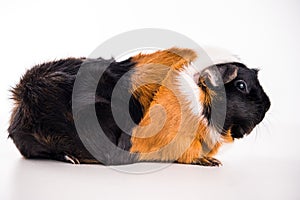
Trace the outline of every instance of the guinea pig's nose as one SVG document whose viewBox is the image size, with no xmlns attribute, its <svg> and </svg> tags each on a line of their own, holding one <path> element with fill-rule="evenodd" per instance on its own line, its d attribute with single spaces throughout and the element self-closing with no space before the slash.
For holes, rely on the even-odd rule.
<svg viewBox="0 0 300 200">
<path fill-rule="evenodd" d="M 271 103 L 267 95 L 266 96 L 265 100 L 266 98 L 265 103 L 266 101 L 265 106 L 265 112 L 266 112 L 270 109 Z"/>
<path fill-rule="evenodd" d="M 266 112 L 270 109 L 270 105 L 271 105 L 269 101 L 266 108 Z"/>
</svg>

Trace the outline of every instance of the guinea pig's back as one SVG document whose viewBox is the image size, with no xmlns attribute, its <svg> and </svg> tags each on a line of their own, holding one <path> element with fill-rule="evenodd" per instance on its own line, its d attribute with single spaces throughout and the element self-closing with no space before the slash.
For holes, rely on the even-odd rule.
<svg viewBox="0 0 300 200">
<path fill-rule="evenodd" d="M 10 139 L 11 137 L 15 144 L 23 156 L 27 158 L 47 158 L 72 162 L 80 162 L 70 154 L 77 154 L 76 157 L 92 158 L 82 145 L 76 134 L 76 130 L 74 126 L 71 106 L 72 91 L 77 72 L 82 64 L 84 59 L 69 58 L 67 59 L 50 62 L 38 65 L 27 71 L 15 88 L 12 89 L 12 98 L 15 104 L 12 113 L 10 123 L 8 130 Z"/>
</svg>

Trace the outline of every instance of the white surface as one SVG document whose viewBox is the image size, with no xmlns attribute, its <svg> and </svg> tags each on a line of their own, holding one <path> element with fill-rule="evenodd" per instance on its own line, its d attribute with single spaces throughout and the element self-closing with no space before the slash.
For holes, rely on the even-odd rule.
<svg viewBox="0 0 300 200">
<path fill-rule="evenodd" d="M 220 168 L 204 168 L 197 166 L 190 166 L 175 164 L 170 166 L 165 169 L 151 174 L 135 175 L 117 172 L 109 168 L 98 165 L 88 166 L 84 165 L 80 166 L 71 165 L 49 161 L 31 161 L 20 159 L 16 159 L 11 166 L 8 174 L 10 178 L 3 189 L 5 189 L 6 199 L 88 199 L 147 199 L 151 200 L 156 199 L 243 199 L 247 200 L 260 199 L 299 199 L 300 195 L 295 193 L 299 187 L 299 175 L 295 176 L 294 172 L 300 174 L 300 168 L 299 161 L 272 159 L 259 157 L 253 159 L 243 158 L 236 162 L 229 160 L 225 162 L 225 166 Z M 140 168 L 148 164 L 139 164 Z"/>
<path fill-rule="evenodd" d="M 0 131 L 0 199 L 144 199 L 300 199 L 299 187 L 300 183 L 299 128 L 299 106 L 300 98 L 299 91 L 300 81 L 299 77 L 300 27 L 300 2 L 296 0 L 258 1 L 241 1 L 237 0 L 219 1 L 192 1 L 186 0 L 182 2 L 154 0 L 145 2 L 137 1 L 61 1 L 55 0 L 46 2 L 35 0 L 20 1 L 14 0 L 5 0 L 0 2 L 0 52 L 1 58 L 0 89 L 1 93 L 0 104 Z M 69 56 L 87 56 L 103 41 L 121 32 L 145 27 L 167 28 L 181 33 L 191 38 L 200 44 L 208 44 L 224 47 L 238 53 L 245 62 L 250 64 L 249 67 L 260 68 L 259 78 L 272 102 L 271 108 L 262 124 L 248 137 L 237 142 L 217 157 L 223 162 L 224 166 L 219 168 L 206 168 L 195 166 L 157 164 L 168 166 L 164 169 L 154 173 L 139 175 L 125 174 L 103 166 L 76 166 L 50 161 L 33 161 L 23 160 L 11 141 L 6 139 L 10 112 L 12 106 L 9 97 L 8 89 L 16 83 L 25 70 L 35 64 Z M 139 164 L 131 167 L 145 168 L 149 164 Z"/>
</svg>

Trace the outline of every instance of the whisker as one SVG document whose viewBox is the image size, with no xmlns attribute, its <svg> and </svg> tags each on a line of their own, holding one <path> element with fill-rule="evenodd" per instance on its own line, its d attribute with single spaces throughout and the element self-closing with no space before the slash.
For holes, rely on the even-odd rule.
<svg viewBox="0 0 300 200">
<path fill-rule="evenodd" d="M 258 136 L 258 130 L 260 126 L 259 125 L 255 128 L 255 130 L 256 128 L 255 133 L 254 141 L 257 142 Z"/>
<path fill-rule="evenodd" d="M 262 121 L 262 123 L 261 123 L 264 128 L 269 135 L 273 134 L 272 133 L 269 128 L 270 127 L 268 126 L 272 124 L 266 119 L 267 120 Z"/>
</svg>

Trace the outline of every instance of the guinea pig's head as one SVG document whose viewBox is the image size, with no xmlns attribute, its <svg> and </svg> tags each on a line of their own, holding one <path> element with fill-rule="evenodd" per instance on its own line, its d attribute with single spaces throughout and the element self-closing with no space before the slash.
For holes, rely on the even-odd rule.
<svg viewBox="0 0 300 200">
<path fill-rule="evenodd" d="M 200 78 L 200 84 L 205 90 L 209 91 L 211 102 L 212 102 L 210 106 L 218 107 L 218 104 L 225 102 L 226 106 L 225 107 L 226 111 L 225 121 L 223 121 L 222 132 L 223 134 L 230 130 L 232 138 L 241 138 L 245 135 L 249 134 L 257 124 L 259 124 L 263 119 L 270 106 L 270 101 L 259 82 L 258 77 L 258 69 L 249 69 L 243 63 L 230 63 L 218 64 L 207 68 L 202 71 Z M 225 95 L 223 95 L 226 101 L 221 100 L 223 99 L 217 96 L 223 93 L 220 91 L 225 91 Z M 211 107 L 210 110 L 214 110 Z"/>
</svg>

